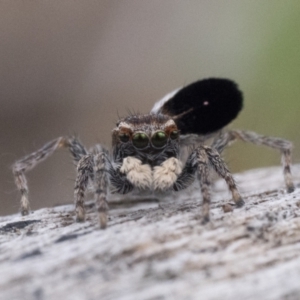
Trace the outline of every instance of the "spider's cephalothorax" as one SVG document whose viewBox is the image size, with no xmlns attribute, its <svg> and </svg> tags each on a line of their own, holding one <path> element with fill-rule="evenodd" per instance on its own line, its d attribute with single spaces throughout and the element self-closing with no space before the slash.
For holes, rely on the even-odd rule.
<svg viewBox="0 0 300 300">
<path fill-rule="evenodd" d="M 224 131 L 224 127 L 237 116 L 242 107 L 242 94 L 235 83 L 229 80 L 212 78 L 198 81 L 171 93 L 155 104 L 150 114 L 133 114 L 118 121 L 112 133 L 112 156 L 101 145 L 97 145 L 88 151 L 75 137 L 61 137 L 50 142 L 37 151 L 16 162 L 13 167 L 16 184 L 21 193 L 21 211 L 24 216 L 29 213 L 28 188 L 25 173 L 51 154 L 57 149 L 63 147 L 68 147 L 77 166 L 77 174 L 74 191 L 77 221 L 84 221 L 85 217 L 84 200 L 85 192 L 89 183 L 93 186 L 96 197 L 96 206 L 99 213 L 101 229 L 106 227 L 108 206 L 107 202 L 108 190 L 114 193 L 126 194 L 134 190 L 146 190 L 150 192 L 160 192 L 177 191 L 187 188 L 197 178 L 199 182 L 203 201 L 202 208 L 202 221 L 206 223 L 209 219 L 210 189 L 210 170 L 212 169 L 225 180 L 237 207 L 243 206 L 244 202 L 239 193 L 232 175 L 220 155 L 226 146 L 238 139 L 260 145 L 265 145 L 281 151 L 284 170 L 284 175 L 287 191 L 291 193 L 294 189 L 290 168 L 292 143 L 284 139 L 262 136 L 253 132 L 236 130 Z M 182 159 L 181 150 L 185 147 L 191 149 L 186 158 Z M 209 147 L 205 142 L 209 137 L 213 140 Z"/>
<path fill-rule="evenodd" d="M 153 167 L 161 164 L 161 162 L 171 157 L 177 157 L 179 149 L 178 141 L 179 135 L 179 131 L 175 123 L 171 118 L 161 114 L 155 114 L 141 115 L 132 115 L 119 121 L 116 128 L 113 131 L 112 137 L 113 151 L 113 158 L 115 162 L 121 163 L 125 157 L 132 156 L 141 160 L 143 164 L 148 164 Z"/>
<path fill-rule="evenodd" d="M 155 191 L 164 191 L 170 189 L 176 180 L 181 171 L 181 163 L 178 159 L 179 147 L 179 132 L 174 121 L 165 115 L 159 114 L 149 114 L 147 115 L 132 115 L 119 121 L 116 128 L 113 131 L 112 137 L 113 145 L 113 161 L 120 167 L 116 168 L 110 167 L 111 187 L 113 191 L 124 194 L 135 188 L 140 189 L 147 189 Z M 119 179 L 123 177 L 124 182 Z M 126 180 L 127 184 L 123 185 Z"/>
</svg>

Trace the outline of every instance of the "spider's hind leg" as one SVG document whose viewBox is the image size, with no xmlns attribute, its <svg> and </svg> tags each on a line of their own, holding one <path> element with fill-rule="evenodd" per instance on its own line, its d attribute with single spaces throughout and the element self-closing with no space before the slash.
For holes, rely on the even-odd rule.
<svg viewBox="0 0 300 300">
<path fill-rule="evenodd" d="M 233 130 L 231 131 L 225 132 L 216 138 L 212 145 L 212 147 L 216 149 L 220 154 L 224 149 L 225 147 L 233 142 L 238 139 L 245 142 L 249 142 L 256 145 L 262 145 L 281 151 L 284 178 L 288 194 L 289 193 L 293 192 L 295 188 L 293 182 L 291 172 L 291 153 L 293 146 L 291 142 L 287 140 L 275 137 L 271 137 L 260 135 L 254 132 L 248 131 Z"/>
</svg>

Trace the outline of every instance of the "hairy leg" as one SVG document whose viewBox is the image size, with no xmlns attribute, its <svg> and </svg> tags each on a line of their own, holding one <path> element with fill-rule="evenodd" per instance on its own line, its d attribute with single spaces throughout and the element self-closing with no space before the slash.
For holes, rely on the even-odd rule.
<svg viewBox="0 0 300 300">
<path fill-rule="evenodd" d="M 26 216 L 29 212 L 28 186 L 25 174 L 28 171 L 32 169 L 38 164 L 50 156 L 58 149 L 68 147 L 73 156 L 74 160 L 77 162 L 81 156 L 86 154 L 85 148 L 74 138 L 60 137 L 47 143 L 43 147 L 27 156 L 15 162 L 12 168 L 16 183 L 17 187 L 21 194 L 21 214 Z"/>
<path fill-rule="evenodd" d="M 197 154 L 198 167 L 198 171 L 200 183 L 200 186 L 203 200 L 202 209 L 202 223 L 204 224 L 208 222 L 209 221 L 210 209 L 210 202 L 211 198 L 210 187 L 211 183 L 210 182 L 208 158 L 206 154 L 205 148 L 200 147 Z"/>
<path fill-rule="evenodd" d="M 89 181 L 90 180 L 93 184 L 95 194 L 96 206 L 99 216 L 100 228 L 104 229 L 107 225 L 107 215 L 109 207 L 108 206 L 107 199 L 109 183 L 114 185 L 112 188 L 115 192 L 116 187 L 124 193 L 127 193 L 133 189 L 132 185 L 120 171 L 120 165 L 113 165 L 109 158 L 108 152 L 100 145 L 96 145 L 90 150 L 90 154 L 83 156 L 79 161 L 77 167 L 77 175 L 74 192 L 76 212 L 76 220 L 80 222 L 85 221 L 85 215 L 84 200 Z"/>
<path fill-rule="evenodd" d="M 283 168 L 284 176 L 285 183 L 287 188 L 287 192 L 290 193 L 294 191 L 294 186 L 291 173 L 291 153 L 293 146 L 291 142 L 280 138 L 275 137 L 271 137 L 260 135 L 254 132 L 246 131 L 233 130 L 233 131 L 224 132 L 217 137 L 212 144 L 212 148 L 216 149 L 220 154 L 224 149 L 224 148 L 236 140 L 241 140 L 245 142 L 249 142 L 258 145 L 263 145 L 280 151 L 281 152 Z"/>
<path fill-rule="evenodd" d="M 177 181 L 174 183 L 173 188 L 176 192 L 187 187 L 194 181 L 195 175 L 197 172 L 199 181 L 203 199 L 203 210 L 202 208 L 203 224 L 209 220 L 209 211 L 211 195 L 210 194 L 210 185 L 211 185 L 209 173 L 209 168 L 212 167 L 217 173 L 220 176 L 225 180 L 232 194 L 233 199 L 237 206 L 240 207 L 244 205 L 244 202 L 237 188 L 236 184 L 232 175 L 228 169 L 225 163 L 222 159 L 217 151 L 209 147 L 205 146 L 200 146 L 192 152 L 187 160 L 186 164 L 183 169 L 182 173 L 178 176 Z"/>
<path fill-rule="evenodd" d="M 107 216 L 108 208 L 107 199 L 108 181 L 106 169 L 106 162 L 105 155 L 102 151 L 102 153 L 96 154 L 94 158 L 94 183 L 96 198 L 96 204 L 97 210 L 99 214 L 100 227 L 103 229 L 106 228 L 107 224 Z"/>
<path fill-rule="evenodd" d="M 214 170 L 216 171 L 218 175 L 222 177 L 226 182 L 228 187 L 232 194 L 233 199 L 237 207 L 241 207 L 245 204 L 238 190 L 234 179 L 232 175 L 224 161 L 221 157 L 217 150 L 211 148 L 206 146 L 204 146 L 205 151 L 209 161 Z"/>
<path fill-rule="evenodd" d="M 76 220 L 77 222 L 81 222 L 85 221 L 85 214 L 84 201 L 85 193 L 88 183 L 89 179 L 93 180 L 94 178 L 94 166 L 93 155 L 89 154 L 82 157 L 79 161 L 77 167 L 77 175 L 75 183 L 74 194 L 75 202 Z"/>
</svg>

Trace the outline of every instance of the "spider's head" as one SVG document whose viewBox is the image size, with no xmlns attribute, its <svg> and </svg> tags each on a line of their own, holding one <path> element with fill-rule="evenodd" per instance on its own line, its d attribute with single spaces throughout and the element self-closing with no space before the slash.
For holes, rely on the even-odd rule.
<svg viewBox="0 0 300 300">
<path fill-rule="evenodd" d="M 123 119 L 119 120 L 116 127 L 113 131 L 112 137 L 114 149 L 118 152 L 118 156 L 122 157 L 139 155 L 140 156 L 146 157 L 151 160 L 151 157 L 156 156 L 163 152 L 174 152 L 178 147 L 179 130 L 173 119 L 162 114 L 152 114 L 142 115 L 138 114 L 136 115 L 131 115 Z"/>
</svg>

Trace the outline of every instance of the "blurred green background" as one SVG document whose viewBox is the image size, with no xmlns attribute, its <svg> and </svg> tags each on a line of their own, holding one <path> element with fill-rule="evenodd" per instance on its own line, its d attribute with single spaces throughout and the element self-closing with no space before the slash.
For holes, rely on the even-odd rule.
<svg viewBox="0 0 300 300">
<path fill-rule="evenodd" d="M 0 55 L 0 131 L 0 178 L 0 215 L 17 212 L 19 208 L 19 195 L 15 188 L 10 168 L 14 161 L 35 150 L 46 142 L 59 136 L 77 133 L 85 145 L 90 146 L 98 142 L 110 145 L 110 134 L 118 115 L 125 116 L 128 109 L 148 113 L 155 102 L 167 93 L 182 85 L 207 77 L 223 77 L 235 80 L 243 91 L 245 99 L 244 110 L 230 127 L 252 130 L 265 135 L 277 136 L 292 140 L 295 146 L 294 163 L 299 162 L 300 154 L 299 120 L 300 116 L 300 17 L 300 2 L 296 0 L 226 0 L 176 0 L 70 1 L 16 1 L 0 1 L 0 36 L 1 40 Z M 73 202 L 74 167 L 68 153 L 62 150 L 28 174 L 32 210 L 41 207 Z M 236 172 L 252 168 L 280 164 L 279 154 L 268 149 L 238 143 L 226 152 L 226 159 L 232 171 Z"/>
</svg>

